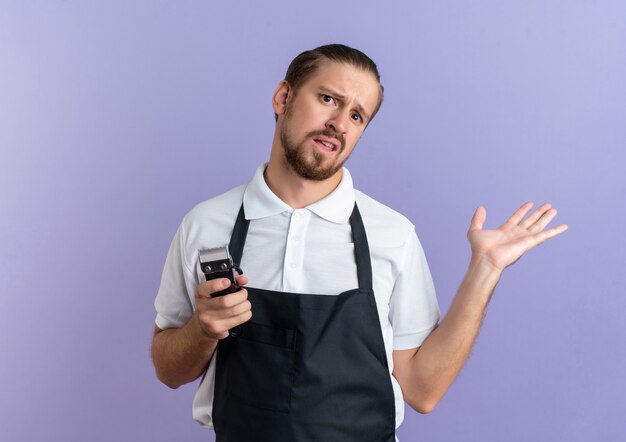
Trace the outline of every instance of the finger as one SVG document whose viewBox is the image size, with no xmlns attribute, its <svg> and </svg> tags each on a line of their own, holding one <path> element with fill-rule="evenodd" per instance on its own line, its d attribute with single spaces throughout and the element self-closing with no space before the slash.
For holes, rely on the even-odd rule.
<svg viewBox="0 0 626 442">
<path fill-rule="evenodd" d="M 528 232 L 535 233 L 542 231 L 552 220 L 557 215 L 557 211 L 554 207 L 544 212 L 540 219 L 528 228 Z"/>
<path fill-rule="evenodd" d="M 530 201 L 523 204 L 507 221 L 509 223 L 513 223 L 514 225 L 518 225 L 533 205 L 533 202 Z"/>
<path fill-rule="evenodd" d="M 251 310 L 242 313 L 238 315 L 225 320 L 224 319 L 224 324 L 227 328 L 229 330 L 248 321 L 252 318 L 253 314 Z"/>
<path fill-rule="evenodd" d="M 250 320 L 253 314 L 251 310 L 249 310 L 235 316 L 231 316 L 223 319 L 213 321 L 210 325 L 206 324 L 206 329 L 209 334 L 214 336 L 218 335 L 226 337 L 228 334 L 228 330 L 229 330 Z"/>
<path fill-rule="evenodd" d="M 486 210 L 483 206 L 479 206 L 476 210 L 471 220 L 470 226 L 470 230 L 478 230 L 482 229 L 486 220 Z"/>
<path fill-rule="evenodd" d="M 247 277 L 243 275 L 238 275 L 236 278 L 237 283 L 239 286 L 243 286 L 247 284 L 249 282 Z"/>
<path fill-rule="evenodd" d="M 215 309 L 229 309 L 247 300 L 248 298 L 248 293 L 246 289 L 241 289 L 241 290 L 222 296 L 214 298 L 212 303 L 209 304 Z"/>
<path fill-rule="evenodd" d="M 227 331 L 231 328 L 244 322 L 251 318 L 252 314 L 252 306 L 249 301 L 245 301 L 231 308 L 215 310 L 207 309 L 201 309 L 197 310 L 197 315 L 203 329 L 211 336 L 218 339 L 221 339 L 220 335 Z"/>
<path fill-rule="evenodd" d="M 199 307 L 198 310 L 204 321 L 208 322 L 225 319 L 242 314 L 247 311 L 252 309 L 252 304 L 246 299 L 245 299 L 235 304 L 223 305 L 221 303 L 208 303 Z"/>
<path fill-rule="evenodd" d="M 231 285 L 231 281 L 226 278 L 220 278 L 216 279 L 202 282 L 196 287 L 196 296 L 201 297 L 210 298 L 212 293 L 214 293 L 223 290 Z"/>
<path fill-rule="evenodd" d="M 544 215 L 544 213 L 548 211 L 552 207 L 550 203 L 546 203 L 541 206 L 537 208 L 535 212 L 534 212 L 527 218 L 522 222 L 519 225 L 524 228 L 527 228 L 531 226 Z"/>
<path fill-rule="evenodd" d="M 568 225 L 564 224 L 555 227 L 538 233 L 533 236 L 533 243 L 534 241 L 533 247 L 542 243 L 547 240 L 556 236 L 568 230 Z"/>
<path fill-rule="evenodd" d="M 225 317 L 229 318 L 232 317 L 236 317 L 245 313 L 252 310 L 252 306 L 250 302 L 251 301 L 246 300 L 246 301 L 236 305 L 228 310 L 228 316 Z"/>
</svg>

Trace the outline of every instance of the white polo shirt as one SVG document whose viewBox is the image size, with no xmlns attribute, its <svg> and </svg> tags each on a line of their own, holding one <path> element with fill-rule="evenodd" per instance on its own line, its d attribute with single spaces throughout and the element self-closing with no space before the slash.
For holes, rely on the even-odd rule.
<svg viewBox="0 0 626 442">
<path fill-rule="evenodd" d="M 268 187 L 263 176 L 266 163 L 257 169 L 251 182 L 197 205 L 183 218 L 169 249 L 155 306 L 157 311 L 156 324 L 160 329 L 179 328 L 186 324 L 193 314 L 196 286 L 205 279 L 198 262 L 198 250 L 228 245 L 237 215 L 243 200 L 246 218 L 250 220 L 241 266 L 252 287 L 285 292 L 333 295 L 358 287 L 356 264 L 349 220 L 355 201 L 359 208 L 368 238 L 373 274 L 373 285 L 395 398 L 397 429 L 404 417 L 404 402 L 400 387 L 393 375 L 392 351 L 419 347 L 439 321 L 440 312 L 428 264 L 412 223 L 402 215 L 354 189 L 350 173 L 344 168 L 342 181 L 333 192 L 323 199 L 302 209 L 293 209 L 277 197 Z M 198 388 L 193 404 L 193 418 L 203 426 L 213 427 L 211 417 L 214 391 L 216 351 Z"/>
</svg>

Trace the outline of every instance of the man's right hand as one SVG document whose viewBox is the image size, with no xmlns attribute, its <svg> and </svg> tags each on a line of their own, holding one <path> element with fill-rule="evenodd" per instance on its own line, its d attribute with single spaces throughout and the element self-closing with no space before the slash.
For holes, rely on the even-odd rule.
<svg viewBox="0 0 626 442">
<path fill-rule="evenodd" d="M 233 293 L 217 297 L 211 297 L 211 294 L 223 290 L 231 285 L 230 281 L 225 278 L 221 278 L 200 283 L 197 287 L 195 293 L 196 308 L 194 313 L 194 317 L 203 333 L 208 337 L 216 340 L 223 339 L 229 336 L 229 330 L 249 320 L 252 316 L 251 304 L 248 300 L 248 294 L 245 288 Z M 248 279 L 240 274 L 237 278 L 237 285 L 242 286 L 248 283 Z"/>
</svg>

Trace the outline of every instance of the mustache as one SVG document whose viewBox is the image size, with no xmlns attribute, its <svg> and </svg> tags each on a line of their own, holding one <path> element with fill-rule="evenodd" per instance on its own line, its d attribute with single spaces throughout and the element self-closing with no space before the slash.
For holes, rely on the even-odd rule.
<svg viewBox="0 0 626 442">
<path fill-rule="evenodd" d="M 336 139 L 340 144 L 340 150 L 343 150 L 345 145 L 345 139 L 343 135 L 330 129 L 326 129 L 325 130 L 313 131 L 309 132 L 306 136 L 312 138 L 316 136 L 323 136 Z"/>
</svg>

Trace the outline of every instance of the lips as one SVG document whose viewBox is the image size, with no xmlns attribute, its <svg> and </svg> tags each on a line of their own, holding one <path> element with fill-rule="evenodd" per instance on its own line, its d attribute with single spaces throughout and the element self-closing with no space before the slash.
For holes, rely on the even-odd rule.
<svg viewBox="0 0 626 442">
<path fill-rule="evenodd" d="M 339 144 L 337 140 L 325 137 L 315 137 L 314 140 L 319 147 L 323 150 L 327 151 L 328 152 L 332 152 L 337 150 L 339 146 Z"/>
</svg>

